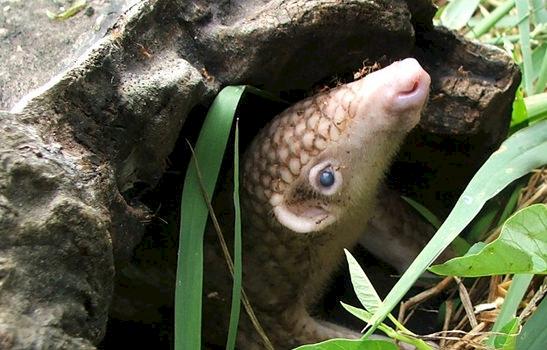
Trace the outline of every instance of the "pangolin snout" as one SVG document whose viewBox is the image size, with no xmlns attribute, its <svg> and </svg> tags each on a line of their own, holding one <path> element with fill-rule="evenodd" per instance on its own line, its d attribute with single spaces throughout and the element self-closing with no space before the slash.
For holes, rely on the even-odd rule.
<svg viewBox="0 0 547 350">
<path fill-rule="evenodd" d="M 394 74 L 392 89 L 393 88 L 391 96 L 392 101 L 386 101 L 389 109 L 401 111 L 416 109 L 421 109 L 428 97 L 430 84 L 430 76 L 420 65 L 414 58 L 408 58 L 397 62 L 386 68 L 386 74 Z"/>
<path fill-rule="evenodd" d="M 419 122 L 422 111 L 429 95 L 430 77 L 415 59 L 408 58 L 395 62 L 380 70 L 376 71 L 353 83 L 360 98 L 356 104 L 356 115 L 362 116 L 362 121 L 360 125 L 362 130 L 368 129 L 406 132 L 411 129 Z"/>
</svg>

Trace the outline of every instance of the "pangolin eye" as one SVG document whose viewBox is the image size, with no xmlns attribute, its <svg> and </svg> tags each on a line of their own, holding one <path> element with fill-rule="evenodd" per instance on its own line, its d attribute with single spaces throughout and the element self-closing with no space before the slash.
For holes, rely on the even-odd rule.
<svg viewBox="0 0 547 350">
<path fill-rule="evenodd" d="M 332 186 L 335 182 L 335 175 L 332 169 L 331 168 L 327 168 L 327 169 L 322 170 L 319 175 L 319 182 L 322 186 L 327 188 Z"/>
<path fill-rule="evenodd" d="M 310 170 L 308 174 L 308 182 L 315 191 L 317 193 L 324 196 L 330 196 L 340 192 L 343 181 L 343 176 L 340 170 L 342 168 L 337 160 L 327 159 L 314 165 Z"/>
</svg>

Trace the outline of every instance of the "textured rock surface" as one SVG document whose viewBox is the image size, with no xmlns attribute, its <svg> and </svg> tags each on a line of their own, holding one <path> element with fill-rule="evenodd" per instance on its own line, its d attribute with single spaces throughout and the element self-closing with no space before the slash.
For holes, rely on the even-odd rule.
<svg viewBox="0 0 547 350">
<path fill-rule="evenodd" d="M 0 109 L 8 109 L 20 98 L 31 89 L 36 88 L 45 83 L 56 73 L 74 63 L 78 56 L 94 42 L 103 36 L 108 28 L 117 18 L 121 12 L 125 0 L 88 0 L 86 9 L 68 20 L 50 20 L 46 14 L 46 10 L 56 13 L 71 6 L 74 0 L 35 0 L 31 1 L 15 0 L 0 0 L 0 61 L 3 65 L 0 69 Z"/>
<path fill-rule="evenodd" d="M 202 117 L 201 105 L 207 105 L 222 85 L 246 83 L 291 96 L 302 96 L 304 90 L 335 75 L 346 76 L 359 69 L 364 61 L 386 63 L 407 56 L 417 56 L 432 76 L 433 89 L 426 117 L 401 154 L 403 160 L 395 167 L 394 176 L 406 191 L 417 193 L 428 205 L 447 206 L 438 199 L 452 198 L 462 185 L 446 188 L 442 176 L 457 168 L 463 184 L 504 135 L 513 93 L 519 79 L 517 68 L 500 52 L 463 41 L 429 25 L 434 10 L 425 0 L 329 1 L 280 0 L 196 1 L 159 0 L 134 3 L 87 51 L 43 87 L 22 99 L 11 112 L 0 115 L 0 344 L 2 348 L 22 349 L 40 346 L 54 348 L 90 348 L 103 338 L 114 278 L 117 274 L 119 292 L 111 309 L 117 317 L 151 323 L 162 317 L 153 311 L 171 305 L 173 250 L 156 255 L 163 258 L 150 261 L 145 253 L 152 248 L 169 247 L 168 238 L 153 238 L 168 230 L 156 221 L 146 226 L 157 207 L 140 204 L 144 189 L 153 193 L 166 168 L 182 126 L 193 135 Z M 22 82 L 7 86 L 2 99 L 4 107 L 20 93 L 46 80 L 42 77 L 27 85 Z M 178 192 L 171 187 L 166 191 L 165 208 L 175 211 Z M 132 266 L 126 262 L 149 226 L 144 242 L 139 246 Z M 264 124 L 269 113 L 256 114 L 252 123 Z M 410 176 L 417 163 L 426 175 Z M 169 223 L 176 226 L 176 213 Z M 446 162 L 447 153 L 455 160 Z"/>
</svg>

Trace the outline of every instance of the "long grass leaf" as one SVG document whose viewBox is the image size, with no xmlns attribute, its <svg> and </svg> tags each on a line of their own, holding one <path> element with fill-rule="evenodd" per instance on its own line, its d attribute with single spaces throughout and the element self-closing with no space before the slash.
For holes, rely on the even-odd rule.
<svg viewBox="0 0 547 350">
<path fill-rule="evenodd" d="M 547 49 L 545 49 L 544 52 L 543 58 L 537 74 L 537 79 L 535 89 L 535 93 L 537 94 L 543 92 L 547 84 Z"/>
<path fill-rule="evenodd" d="M 547 9 L 545 4 L 545 0 L 532 0 L 532 3 L 534 14 L 535 19 L 538 24 L 542 24 L 547 23 Z"/>
<path fill-rule="evenodd" d="M 438 229 L 441 225 L 441 220 L 439 220 L 435 214 L 434 214 L 427 208 L 420 203 L 410 198 L 405 196 L 401 196 L 402 199 L 410 205 L 417 211 L 436 229 Z"/>
<path fill-rule="evenodd" d="M 540 116 L 547 113 L 547 92 L 538 94 L 524 98 L 524 100 L 528 114 L 528 119 L 533 119 L 538 116 Z"/>
<path fill-rule="evenodd" d="M 530 96 L 534 94 L 533 79 L 532 80 L 533 75 L 532 54 L 530 42 L 530 15 L 528 1 L 516 1 L 516 6 L 519 19 L 518 30 L 519 28 L 520 44 L 520 48 L 522 53 L 523 65 L 523 83 L 526 95 Z"/>
<path fill-rule="evenodd" d="M 498 220 L 497 225 L 497 226 L 501 226 L 509 217 L 516 207 L 518 202 L 518 199 L 523 187 L 524 187 L 524 183 L 521 181 L 516 184 L 516 185 L 511 195 L 507 201 L 503 211 L 502 212 Z"/>
<path fill-rule="evenodd" d="M 226 348 L 229 350 L 233 350 L 235 347 L 236 338 L 240 313 L 241 299 L 242 273 L 242 258 L 241 223 L 241 212 L 239 194 L 239 132 L 238 121 L 236 120 L 234 143 L 234 166 L 233 179 L 234 187 L 233 192 L 234 214 L 234 269 L 232 297 L 230 320 L 227 344 Z"/>
<path fill-rule="evenodd" d="M 547 324 L 547 298 L 544 298 L 541 302 L 536 310 L 524 325 L 521 332 L 517 337 L 516 346 L 516 350 L 544 350 L 545 346 L 547 343 L 547 327 L 544 326 Z"/>
<path fill-rule="evenodd" d="M 534 275 L 532 274 L 519 274 L 514 276 L 510 287 L 506 296 L 499 314 L 492 328 L 492 332 L 499 332 L 511 319 L 515 317 L 518 307 Z M 495 337 L 490 337 L 487 342 L 490 345 L 494 345 Z"/>
<path fill-rule="evenodd" d="M 435 228 L 435 230 L 438 230 L 442 223 L 440 219 L 436 217 L 434 213 L 424 206 L 418 202 L 410 198 L 405 196 L 400 197 L 405 201 Z M 466 253 L 470 247 L 469 243 L 465 239 L 458 237 L 452 242 L 451 246 L 457 255 L 462 255 Z"/>
<path fill-rule="evenodd" d="M 524 96 L 523 94 L 522 87 L 519 87 L 516 92 L 515 99 L 512 106 L 512 112 L 510 128 L 510 132 L 511 134 L 528 124 L 524 124 L 528 118 L 528 113 L 526 109 L 526 104 L 524 100 Z"/>
<path fill-rule="evenodd" d="M 195 156 L 188 167 L 184 184 L 181 202 L 181 215 L 175 298 L 175 350 L 201 349 L 201 342 L 203 267 L 203 238 L 207 217 L 208 209 L 201 192 L 202 187 L 210 199 L 213 193 L 228 139 L 237 103 L 227 103 L 239 99 L 245 89 L 241 86 L 224 88 L 215 99 L 206 117 L 195 148 Z M 201 184 L 198 178 L 197 169 L 198 160 L 200 168 L 204 170 Z"/>
<path fill-rule="evenodd" d="M 485 17 L 466 34 L 466 38 L 467 37 L 474 39 L 479 37 L 489 31 L 495 24 L 513 8 L 515 4 L 515 0 L 508 0 L 499 6 L 487 16 Z"/>
<path fill-rule="evenodd" d="M 476 242 L 480 240 L 482 236 L 489 230 L 493 223 L 499 211 L 499 206 L 495 203 L 490 204 L 492 205 L 487 204 L 487 207 L 483 211 L 479 217 L 470 225 L 469 231 L 466 237 L 471 242 Z"/>
<path fill-rule="evenodd" d="M 299 347 L 293 350 L 397 350 L 399 349 L 396 345 L 391 342 L 383 340 L 375 340 L 335 339 L 331 339 L 317 344 L 308 345 L 304 345 Z"/>
<path fill-rule="evenodd" d="M 534 169 L 547 163 L 547 121 L 543 121 L 521 130 L 514 134 L 504 142 L 498 150 L 490 157 L 473 178 L 459 199 L 450 214 L 441 227 L 389 293 L 379 309 L 374 315 L 370 322 L 372 326 L 365 335 L 370 335 L 381 321 L 382 321 L 404 296 L 414 283 L 425 270 L 459 234 L 478 213 L 486 201 L 498 193 L 511 182 Z"/>
<path fill-rule="evenodd" d="M 457 30 L 461 29 L 466 25 L 473 14 L 477 8 L 481 0 L 451 0 L 445 8 L 440 16 L 440 23 L 444 26 L 450 29 Z"/>
<path fill-rule="evenodd" d="M 500 333 L 494 337 L 494 344 L 493 344 L 496 349 L 507 350 L 515 350 L 516 337 L 520 329 L 520 323 L 518 318 L 513 317 L 509 322 L 500 329 Z"/>
</svg>

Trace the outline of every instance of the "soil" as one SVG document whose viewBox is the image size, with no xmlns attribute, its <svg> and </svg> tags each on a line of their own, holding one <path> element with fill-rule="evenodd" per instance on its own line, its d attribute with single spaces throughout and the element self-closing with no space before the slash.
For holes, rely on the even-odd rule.
<svg viewBox="0 0 547 350">
<path fill-rule="evenodd" d="M 0 110 L 10 109 L 23 95 L 47 82 L 50 78 L 71 64 L 78 56 L 84 50 L 105 33 L 109 26 L 119 14 L 126 1 L 122 0 L 87 0 L 87 6 L 75 15 L 65 20 L 50 19 L 47 15 L 46 10 L 56 14 L 68 9 L 77 0 L 0 0 Z"/>
</svg>

